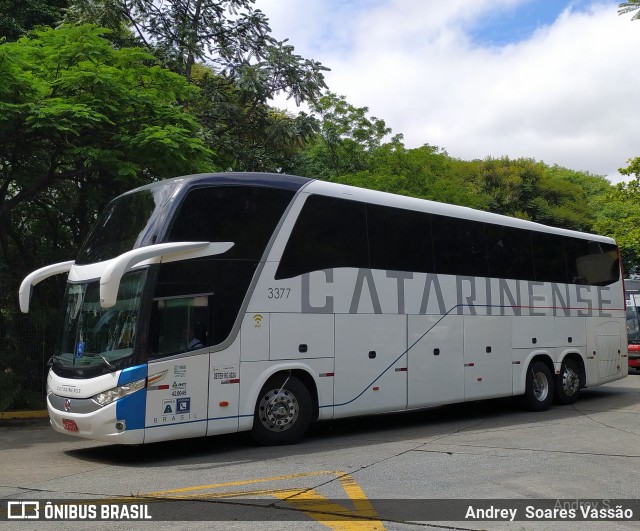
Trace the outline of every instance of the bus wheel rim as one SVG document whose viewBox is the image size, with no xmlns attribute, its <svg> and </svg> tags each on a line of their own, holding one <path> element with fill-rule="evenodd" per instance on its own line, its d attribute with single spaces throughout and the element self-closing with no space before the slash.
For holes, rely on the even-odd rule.
<svg viewBox="0 0 640 531">
<path fill-rule="evenodd" d="M 562 385 L 564 393 L 568 396 L 572 396 L 578 391 L 579 385 L 579 377 L 577 373 L 570 367 L 565 367 L 563 374 L 562 381 Z"/>
<path fill-rule="evenodd" d="M 295 396 L 289 391 L 285 389 L 275 389 L 266 393 L 260 401 L 258 412 L 260 421 L 264 427 L 271 431 L 278 432 L 286 431 L 294 425 L 298 417 L 300 409 L 299 404 Z"/>
<path fill-rule="evenodd" d="M 536 400 L 540 401 L 544 401 L 548 395 L 549 391 L 549 384 L 545 375 L 541 372 L 536 372 L 533 377 L 533 392 Z"/>
</svg>

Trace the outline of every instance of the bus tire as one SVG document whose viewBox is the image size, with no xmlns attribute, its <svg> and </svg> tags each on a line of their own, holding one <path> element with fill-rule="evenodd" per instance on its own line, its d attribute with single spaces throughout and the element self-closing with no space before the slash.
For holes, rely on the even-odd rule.
<svg viewBox="0 0 640 531">
<path fill-rule="evenodd" d="M 554 396 L 554 384 L 551 372 L 546 364 L 540 360 L 532 362 L 527 371 L 525 393 L 522 398 L 525 408 L 532 411 L 546 411 L 550 406 Z"/>
<path fill-rule="evenodd" d="M 560 374 L 556 376 L 555 389 L 555 396 L 554 401 L 559 404 L 564 405 L 572 404 L 577 401 L 582 385 L 580 371 L 575 361 L 571 359 L 565 359 L 562 364 Z"/>
<path fill-rule="evenodd" d="M 254 440 L 261 445 L 279 445 L 292 444 L 301 438 L 309 426 L 312 416 L 312 400 L 308 389 L 299 379 L 289 374 L 279 374 L 270 378 L 263 387 L 260 393 L 255 407 L 253 427 L 251 433 Z"/>
</svg>

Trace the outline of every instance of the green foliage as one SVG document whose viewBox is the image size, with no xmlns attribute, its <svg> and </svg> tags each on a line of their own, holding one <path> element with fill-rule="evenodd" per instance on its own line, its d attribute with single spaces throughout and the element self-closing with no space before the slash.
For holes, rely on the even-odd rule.
<svg viewBox="0 0 640 531">
<path fill-rule="evenodd" d="M 0 106 L 3 118 L 0 122 L 0 132 L 4 153 L 12 153 L 11 163 L 3 165 L 2 177 L 23 177 L 16 163 L 22 157 L 46 158 L 47 170 L 55 170 L 52 178 L 105 171 L 107 175 L 127 175 L 131 177 L 146 171 L 156 176 L 169 176 L 174 168 L 166 169 L 167 156 L 159 165 L 156 161 L 158 150 L 146 150 L 163 130 L 165 149 L 182 159 L 192 158 L 197 162 L 189 170 L 197 169 L 207 154 L 198 133 L 199 127 L 193 117 L 176 105 L 177 100 L 193 96 L 198 92 L 178 76 L 153 64 L 153 58 L 140 49 L 115 49 L 103 37 L 105 31 L 90 25 L 36 31 L 33 38 L 0 46 L 0 74 L 7 82 L 0 91 Z M 105 161 L 95 155 L 106 148 L 113 155 Z M 175 142 L 169 145 L 165 139 L 177 135 Z M 33 180 L 32 174 L 24 177 Z"/>
<path fill-rule="evenodd" d="M 18 315 L 13 311 L 0 308 L 0 411 L 14 409 L 46 409 L 43 393 L 46 370 L 45 362 L 46 350 L 52 343 L 52 339 L 57 336 L 56 319 L 51 320 L 51 315 L 38 312 L 33 313 L 29 316 Z M 55 308 L 54 315 L 58 314 L 59 310 Z"/>
<path fill-rule="evenodd" d="M 478 165 L 480 191 L 492 198 L 488 209 L 494 212 L 551 225 L 578 230 L 588 230 L 593 221 L 587 202 L 586 193 L 579 185 L 567 178 L 559 178 L 559 169 L 550 168 L 541 162 L 526 158 L 513 160 L 505 157 L 500 159 L 488 158 Z"/>
<path fill-rule="evenodd" d="M 611 188 L 609 192 L 603 196 L 599 206 L 600 213 L 594 225 L 595 231 L 615 238 L 621 250 L 625 272 L 629 274 L 640 274 L 640 183 L 637 178 L 627 183 L 621 183 Z"/>
<path fill-rule="evenodd" d="M 316 99 L 325 85 L 323 75 L 326 68 L 316 61 L 305 59 L 294 53 L 294 47 L 286 41 L 278 41 L 271 34 L 265 14 L 253 8 L 254 0 L 166 0 L 162 2 L 147 0 L 76 0 L 68 15 L 69 21 L 94 23 L 108 27 L 123 39 L 123 28 L 129 28 L 141 43 L 167 66 L 190 81 L 198 62 L 209 64 L 216 74 L 223 75 L 244 91 L 254 92 L 263 104 L 281 90 L 298 102 Z"/>
<path fill-rule="evenodd" d="M 347 102 L 344 96 L 328 93 L 317 101 L 313 107 L 314 113 L 318 115 L 320 126 L 319 132 L 308 148 L 294 164 L 295 171 L 311 177 L 333 180 L 340 176 L 351 174 L 369 169 L 374 152 L 381 144 L 385 136 L 391 132 L 382 119 L 367 116 L 368 107 L 357 108 Z"/>
<path fill-rule="evenodd" d="M 622 15 L 635 12 L 635 13 L 631 20 L 636 20 L 640 19 L 640 0 L 628 0 L 628 2 L 620 3 L 618 7 L 618 14 Z"/>
<path fill-rule="evenodd" d="M 71 0 L 70 4 L 65 11 L 63 22 L 67 24 L 76 25 L 90 24 L 110 30 L 105 37 L 118 48 L 138 46 L 145 44 L 131 30 L 131 21 L 126 11 L 127 2 L 119 0 Z"/>
<path fill-rule="evenodd" d="M 63 19 L 65 9 L 68 7 L 68 0 L 0 0 L 0 39 L 4 38 L 8 41 L 15 41 L 20 37 L 25 35 L 36 26 L 47 26 L 54 25 Z"/>
<path fill-rule="evenodd" d="M 436 147 L 427 145 L 414 149 L 406 149 L 402 143 L 401 137 L 397 136 L 390 141 L 373 150 L 368 168 L 355 173 L 340 175 L 331 179 L 336 182 L 431 200 L 483 209 L 487 208 L 488 198 L 478 193 L 472 180 L 465 179 L 465 173 L 460 171 L 461 162 L 451 158 L 443 151 Z"/>
<path fill-rule="evenodd" d="M 603 178 L 548 165 L 531 159 L 488 158 L 483 161 L 465 161 L 454 159 L 437 147 L 426 145 L 416 149 L 406 149 L 399 134 L 384 142 L 391 131 L 382 120 L 369 116 L 367 107 L 358 108 L 348 103 L 344 97 L 329 93 L 314 106 L 320 125 L 319 132 L 293 163 L 294 172 L 326 180 L 481 209 L 561 227 L 588 231 L 595 220 L 595 213 L 590 207 L 596 199 L 610 190 L 608 182 Z"/>
<path fill-rule="evenodd" d="M 214 159 L 217 166 L 236 171 L 291 171 L 291 160 L 303 147 L 316 130 L 317 122 L 311 117 L 303 113 L 294 116 L 290 113 L 273 108 L 261 100 L 262 96 L 256 96 L 253 86 L 247 87 L 233 83 L 226 77 L 214 74 L 210 69 L 199 68 L 193 80 L 201 89 L 200 95 L 191 102 L 191 109 L 205 129 L 207 142 L 215 151 Z"/>
<path fill-rule="evenodd" d="M 0 46 L 0 156 L 0 278 L 12 278 L 13 287 L 26 268 L 74 256 L 98 211 L 115 195 L 150 180 L 212 169 L 211 152 L 204 143 L 201 128 L 194 116 L 184 110 L 178 101 L 196 97 L 199 91 L 182 77 L 156 65 L 153 57 L 139 48 L 116 48 L 104 37 L 106 30 L 89 25 L 36 30 L 27 38 Z"/>
<path fill-rule="evenodd" d="M 11 368 L 2 366 L 3 364 L 0 367 L 0 412 L 10 409 L 14 403 L 18 400 L 22 391 L 22 378 Z"/>
<path fill-rule="evenodd" d="M 302 58 L 287 41 L 277 41 L 270 33 L 266 17 L 262 12 L 253 9 L 253 0 L 170 0 L 165 2 L 108 0 L 76 0 L 67 15 L 68 20 L 76 22 L 94 22 L 110 28 L 118 38 L 110 37 L 119 45 L 134 40 L 151 52 L 161 63 L 202 89 L 199 95 L 181 98 L 181 104 L 195 115 L 205 129 L 203 138 L 215 153 L 214 161 L 218 167 L 238 171 L 289 171 L 291 159 L 305 144 L 316 125 L 316 121 L 303 113 L 295 115 L 271 107 L 269 102 L 281 92 L 298 103 L 316 100 L 325 87 L 323 72 L 327 69 L 315 61 Z"/>
<path fill-rule="evenodd" d="M 135 22 L 134 29 L 142 40 L 169 60 L 173 69 L 190 79 L 191 69 L 196 61 L 214 61 L 224 68 L 242 63 L 238 58 L 260 55 L 269 39 L 269 29 L 266 17 L 262 12 L 253 10 L 251 0 L 169 0 L 162 2 L 154 2 L 150 0 L 135 0 L 129 3 L 122 1 L 117 2 L 119 9 L 126 17 Z"/>
</svg>

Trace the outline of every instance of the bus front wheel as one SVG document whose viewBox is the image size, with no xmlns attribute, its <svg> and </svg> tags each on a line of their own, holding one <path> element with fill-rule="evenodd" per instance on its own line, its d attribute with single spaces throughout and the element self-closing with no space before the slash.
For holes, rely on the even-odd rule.
<svg viewBox="0 0 640 531">
<path fill-rule="evenodd" d="M 534 411 L 545 411 L 550 407 L 554 394 L 554 388 L 553 379 L 550 371 L 546 364 L 541 361 L 534 361 L 529 367 L 527 371 L 525 393 L 523 397 L 524 406 L 528 409 Z"/>
<path fill-rule="evenodd" d="M 274 376 L 267 381 L 259 394 L 255 409 L 253 427 L 251 433 L 254 440 L 261 445 L 279 445 L 295 443 L 305 433 L 310 423 L 312 415 L 312 399 L 307 387 L 297 378 L 289 374 L 280 374 Z"/>
</svg>

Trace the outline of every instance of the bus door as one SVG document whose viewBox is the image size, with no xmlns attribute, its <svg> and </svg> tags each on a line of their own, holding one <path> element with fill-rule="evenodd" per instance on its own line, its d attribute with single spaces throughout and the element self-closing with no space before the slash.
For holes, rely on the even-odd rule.
<svg viewBox="0 0 640 531">
<path fill-rule="evenodd" d="M 210 306 L 213 294 L 198 294 L 186 296 L 170 297 L 155 299 L 153 305 L 149 341 L 152 346 L 152 353 L 149 360 L 145 431 L 145 442 L 205 435 L 207 426 L 209 357 L 208 347 L 210 334 Z"/>
</svg>

